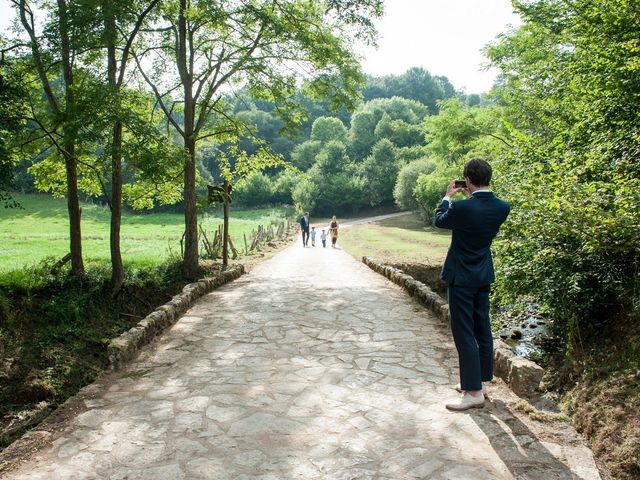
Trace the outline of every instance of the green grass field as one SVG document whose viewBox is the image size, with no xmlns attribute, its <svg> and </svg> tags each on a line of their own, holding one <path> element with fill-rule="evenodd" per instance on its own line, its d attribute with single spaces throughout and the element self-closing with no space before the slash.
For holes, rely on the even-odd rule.
<svg viewBox="0 0 640 480">
<path fill-rule="evenodd" d="M 69 232 L 66 200 L 43 195 L 14 195 L 24 209 L 0 209 L 0 271 L 13 270 L 39 261 L 46 257 L 62 258 L 69 250 Z M 182 214 L 169 213 L 139 214 L 125 213 L 122 220 L 121 239 L 122 256 L 125 264 L 150 265 L 162 263 L 172 251 L 179 254 L 181 237 L 184 229 L 184 218 Z M 100 205 L 82 204 L 82 217 L 83 255 L 86 260 L 109 260 L 109 232 L 110 210 Z M 268 225 L 282 220 L 294 213 L 284 208 L 260 209 L 231 211 L 230 233 L 236 248 L 241 249 L 243 245 L 243 233 L 249 235 L 259 224 Z M 208 214 L 201 218 L 201 223 L 207 232 L 211 232 L 211 240 L 214 231 L 222 222 L 221 214 Z"/>
<path fill-rule="evenodd" d="M 411 214 L 368 224 L 350 226 L 341 230 L 338 242 L 341 247 L 359 260 L 365 255 L 386 263 L 419 263 L 433 265 L 439 265 L 444 261 L 450 241 L 450 232 L 427 227 L 417 214 Z"/>
</svg>

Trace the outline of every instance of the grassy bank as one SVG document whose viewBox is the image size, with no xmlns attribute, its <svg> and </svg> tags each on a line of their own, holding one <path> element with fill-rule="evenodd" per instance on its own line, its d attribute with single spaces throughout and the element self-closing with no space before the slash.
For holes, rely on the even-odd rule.
<svg viewBox="0 0 640 480">
<path fill-rule="evenodd" d="M 22 205 L 23 209 L 0 209 L 0 271 L 18 269 L 30 264 L 34 264 L 49 256 L 60 258 L 69 252 L 67 205 L 65 199 L 55 199 L 48 195 L 15 195 L 16 200 Z M 172 213 L 135 214 L 125 213 L 122 219 L 121 244 L 124 263 L 141 266 L 160 265 L 166 261 L 171 251 L 179 254 L 181 237 L 184 230 L 184 218 L 182 214 Z M 109 261 L 109 235 L 110 213 L 108 207 L 84 203 L 82 207 L 83 254 L 87 261 Z M 292 210 L 281 208 L 266 208 L 250 210 L 231 210 L 230 234 L 237 248 L 243 246 L 243 234 L 249 235 L 259 224 L 268 225 L 283 219 L 292 214 Z M 214 231 L 222 222 L 221 216 L 208 214 L 200 218 L 205 231 Z"/>
<path fill-rule="evenodd" d="M 417 214 L 412 214 L 396 217 L 368 224 L 356 225 L 340 230 L 339 245 L 359 261 L 365 255 L 390 263 L 420 263 L 430 265 L 438 265 L 444 260 L 450 241 L 450 232 L 427 227 Z"/>
<path fill-rule="evenodd" d="M 604 328 L 597 338 L 585 338 L 582 351 L 576 352 L 570 363 L 561 358 L 555 358 L 556 363 L 548 378 L 561 393 L 563 408 L 572 415 L 573 422 L 578 430 L 588 439 L 601 468 L 604 480 L 635 480 L 640 478 L 640 326 L 639 319 L 620 317 Z"/>
<path fill-rule="evenodd" d="M 108 263 L 86 263 L 87 276 L 81 283 L 64 272 L 51 274 L 51 263 L 43 262 L 39 265 L 0 274 L 0 431 L 8 424 L 17 412 L 30 410 L 39 402 L 47 402 L 51 407 L 61 403 L 95 378 L 107 365 L 106 347 L 111 339 L 130 328 L 157 306 L 169 300 L 185 283 L 180 263 L 169 263 L 157 266 L 131 267 L 126 268 L 125 285 L 117 297 L 112 298 L 110 287 L 110 271 Z M 10 439 L 0 439 L 0 447 Z"/>
</svg>

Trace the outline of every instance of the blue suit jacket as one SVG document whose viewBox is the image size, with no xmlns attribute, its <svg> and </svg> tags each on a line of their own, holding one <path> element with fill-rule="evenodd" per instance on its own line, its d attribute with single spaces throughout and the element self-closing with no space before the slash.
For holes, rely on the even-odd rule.
<svg viewBox="0 0 640 480">
<path fill-rule="evenodd" d="M 510 210 L 509 204 L 499 199 L 491 192 L 479 192 L 467 199 L 453 203 L 443 200 L 436 211 L 435 226 L 452 230 L 452 240 L 441 273 L 441 279 L 449 284 L 454 284 L 458 286 L 477 287 L 485 286 L 494 282 L 495 276 L 490 248 L 493 240 L 497 234 L 501 225 L 506 219 Z"/>
</svg>

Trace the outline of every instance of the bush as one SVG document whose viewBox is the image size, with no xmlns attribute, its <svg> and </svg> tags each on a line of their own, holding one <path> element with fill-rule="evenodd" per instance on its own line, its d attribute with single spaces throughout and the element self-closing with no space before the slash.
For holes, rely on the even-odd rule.
<svg viewBox="0 0 640 480">
<path fill-rule="evenodd" d="M 568 354 L 579 359 L 583 346 L 607 331 L 608 325 L 629 315 L 637 317 L 639 312 L 640 270 L 640 242 L 636 212 L 640 206 L 630 187 L 628 195 L 618 196 L 621 187 L 602 182 L 580 183 L 569 171 L 557 176 L 548 173 L 535 184 L 519 185 L 511 184 L 508 198 L 512 205 L 512 214 L 503 228 L 503 240 L 497 243 L 500 273 L 495 291 L 501 303 L 509 303 L 520 295 L 530 295 L 542 301 L 553 319 L 553 332 L 565 341 Z"/>
<path fill-rule="evenodd" d="M 436 209 L 446 192 L 449 182 L 456 176 L 458 169 L 448 165 L 435 169 L 432 173 L 419 175 L 413 192 L 415 200 L 420 207 L 420 214 L 427 223 L 431 224 L 434 219 Z"/>
<path fill-rule="evenodd" d="M 436 168 L 436 163 L 429 159 L 424 158 L 418 160 L 412 161 L 401 168 L 397 178 L 393 193 L 397 205 L 406 210 L 417 210 L 420 206 L 414 196 L 414 190 L 417 184 L 418 177 L 422 174 L 431 174 Z"/>
<path fill-rule="evenodd" d="M 292 193 L 292 197 L 296 210 L 296 214 L 300 214 L 301 212 L 313 210 L 318 194 L 318 188 L 308 177 L 304 177 L 294 186 Z"/>
<path fill-rule="evenodd" d="M 270 178 L 261 172 L 255 172 L 247 177 L 234 191 L 233 200 L 235 204 L 246 206 L 257 206 L 272 203 L 273 199 L 273 186 Z"/>
<path fill-rule="evenodd" d="M 278 204 L 285 204 L 289 205 L 293 204 L 292 191 L 300 180 L 300 175 L 291 171 L 281 171 L 272 181 L 273 191 L 272 202 Z"/>
</svg>

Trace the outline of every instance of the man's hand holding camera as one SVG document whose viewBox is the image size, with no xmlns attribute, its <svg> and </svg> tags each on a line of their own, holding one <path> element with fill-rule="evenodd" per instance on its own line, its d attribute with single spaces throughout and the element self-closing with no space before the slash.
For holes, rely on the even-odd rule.
<svg viewBox="0 0 640 480">
<path fill-rule="evenodd" d="M 446 195 L 450 198 L 454 196 L 456 193 L 461 192 L 466 196 L 469 197 L 471 193 L 466 182 L 467 181 L 456 180 L 452 180 L 448 186 Z"/>
</svg>

